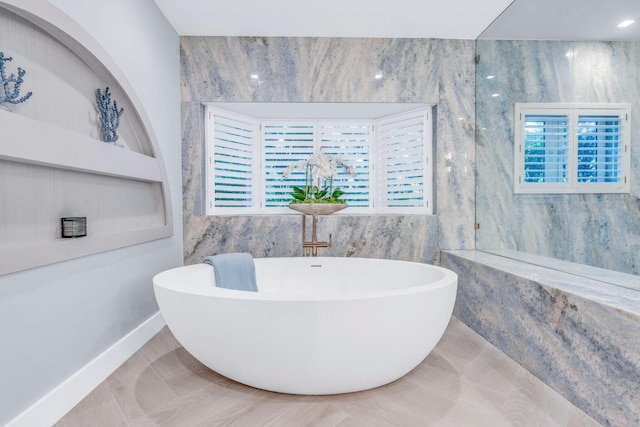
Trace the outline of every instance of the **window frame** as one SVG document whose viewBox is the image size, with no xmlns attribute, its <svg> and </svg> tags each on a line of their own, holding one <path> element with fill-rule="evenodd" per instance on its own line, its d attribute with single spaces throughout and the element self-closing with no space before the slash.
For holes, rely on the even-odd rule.
<svg viewBox="0 0 640 427">
<path fill-rule="evenodd" d="M 351 205 L 348 210 L 335 213 L 339 215 L 378 214 L 432 214 L 433 198 L 433 178 L 432 161 L 433 149 L 432 138 L 433 130 L 432 113 L 433 105 L 423 106 L 377 119 L 320 118 L 306 119 L 257 118 L 226 110 L 218 105 L 204 104 L 205 108 L 205 182 L 205 210 L 207 215 L 255 215 L 278 214 L 297 214 L 287 207 L 266 207 L 266 198 L 267 176 L 263 126 L 286 122 L 292 125 L 296 123 L 315 123 L 315 147 L 322 146 L 319 124 L 340 123 L 359 125 L 367 123 L 371 125 L 369 137 L 368 167 L 369 179 L 366 184 L 369 188 L 368 193 L 369 207 L 359 207 Z M 377 147 L 379 136 L 380 121 L 417 112 L 424 111 L 422 143 L 423 155 L 423 206 L 409 209 L 383 207 L 380 202 L 378 169 Z M 255 158 L 259 165 L 253 168 L 254 176 L 254 199 L 256 203 L 250 207 L 237 208 L 216 206 L 215 189 L 215 178 L 213 158 L 216 152 L 213 145 L 215 114 L 236 117 L 243 120 L 254 120 L 256 132 L 253 139 Z M 288 186 L 296 185 L 291 181 Z"/>
<path fill-rule="evenodd" d="M 513 190 L 515 194 L 597 194 L 614 193 L 625 194 L 630 193 L 630 169 L 631 165 L 630 144 L 630 131 L 631 127 L 630 118 L 630 104 L 623 103 L 601 104 L 530 103 L 516 103 L 514 107 L 514 149 Z M 527 182 L 525 178 L 526 156 L 533 156 L 527 153 L 525 142 L 525 130 L 527 118 L 533 116 L 566 116 L 566 182 Z M 585 117 L 603 117 L 606 116 L 614 117 L 620 122 L 617 127 L 620 131 L 617 135 L 620 141 L 616 149 L 620 151 L 619 156 L 619 181 L 613 182 L 593 182 L 589 181 L 581 182 L 579 178 L 579 154 L 580 146 L 583 141 L 579 136 L 578 127 Z M 606 162 L 606 166 L 613 165 Z"/>
</svg>

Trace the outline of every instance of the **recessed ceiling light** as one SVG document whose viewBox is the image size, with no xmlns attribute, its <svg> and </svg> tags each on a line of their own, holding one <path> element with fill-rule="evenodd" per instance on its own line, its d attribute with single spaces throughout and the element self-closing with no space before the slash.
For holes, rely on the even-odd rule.
<svg viewBox="0 0 640 427">
<path fill-rule="evenodd" d="M 623 21 L 617 25 L 617 27 L 622 28 L 626 27 L 634 23 L 636 21 L 634 20 L 625 20 Z"/>
</svg>

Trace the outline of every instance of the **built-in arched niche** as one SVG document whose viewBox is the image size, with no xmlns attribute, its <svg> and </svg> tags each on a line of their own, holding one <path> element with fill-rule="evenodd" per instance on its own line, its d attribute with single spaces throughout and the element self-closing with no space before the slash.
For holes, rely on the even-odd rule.
<svg viewBox="0 0 640 427">
<path fill-rule="evenodd" d="M 154 135 L 138 99 L 122 74 L 97 42 L 81 27 L 49 2 L 0 2 L 0 51 L 14 60 L 7 63 L 7 72 L 17 73 L 17 66 L 26 71 L 21 88 L 21 93 L 33 92 L 28 100 L 0 110 L 0 275 L 170 236 L 173 232 L 167 178 Z M 96 90 L 106 91 L 107 86 L 123 112 L 117 132 L 119 137 L 115 144 L 103 142 L 96 98 Z M 62 238 L 61 221 L 65 217 L 87 217 L 87 237 Z"/>
</svg>

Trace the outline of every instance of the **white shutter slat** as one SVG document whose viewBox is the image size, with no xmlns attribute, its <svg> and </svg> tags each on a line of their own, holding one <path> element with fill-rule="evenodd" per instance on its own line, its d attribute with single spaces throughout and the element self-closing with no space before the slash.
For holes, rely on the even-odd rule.
<svg viewBox="0 0 640 427">
<path fill-rule="evenodd" d="M 422 146 L 417 148 L 408 148 L 400 152 L 391 152 L 381 153 L 380 157 L 384 159 L 387 164 L 392 165 L 398 165 L 410 163 L 415 162 L 420 162 L 423 160 L 424 150 Z"/>
<path fill-rule="evenodd" d="M 396 187 L 400 185 L 406 186 L 410 186 L 417 189 L 424 185 L 424 178 L 422 175 L 414 177 L 410 177 L 405 174 L 394 174 L 396 175 L 391 175 L 387 178 L 388 184 L 387 182 L 387 187 Z"/>
<path fill-rule="evenodd" d="M 398 134 L 403 133 L 404 130 L 408 129 L 412 129 L 415 131 L 422 132 L 421 125 L 425 118 L 423 111 L 417 111 L 403 114 L 395 117 L 389 118 L 384 120 L 385 124 L 385 127 L 380 129 L 381 135 L 383 136 L 390 134 Z"/>
</svg>

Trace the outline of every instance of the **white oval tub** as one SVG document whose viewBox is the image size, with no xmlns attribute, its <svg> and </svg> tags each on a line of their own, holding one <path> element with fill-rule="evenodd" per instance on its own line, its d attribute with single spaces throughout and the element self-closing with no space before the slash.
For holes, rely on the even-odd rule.
<svg viewBox="0 0 640 427">
<path fill-rule="evenodd" d="M 301 257 L 297 258 L 255 258 L 258 292 L 239 291 L 215 287 L 213 268 L 207 264 L 184 266 L 160 273 L 153 278 L 155 294 L 162 314 L 170 330 L 187 351 L 211 369 L 231 379 L 257 388 L 284 393 L 321 395 L 359 391 L 381 386 L 402 377 L 423 361 L 440 339 L 451 317 L 457 290 L 457 275 L 450 270 L 426 264 L 379 259 Z"/>
</svg>

